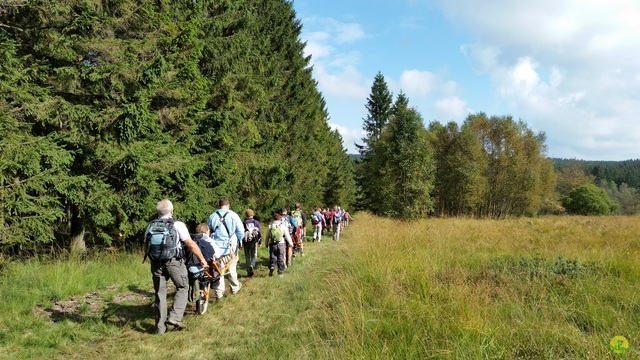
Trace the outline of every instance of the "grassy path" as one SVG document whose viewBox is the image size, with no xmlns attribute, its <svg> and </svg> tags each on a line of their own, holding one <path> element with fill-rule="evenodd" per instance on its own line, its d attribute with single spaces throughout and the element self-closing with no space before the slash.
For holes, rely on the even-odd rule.
<svg viewBox="0 0 640 360">
<path fill-rule="evenodd" d="M 316 358 L 325 347 L 319 340 L 318 328 L 314 325 L 324 303 L 330 300 L 331 294 L 325 290 L 332 276 L 332 267 L 339 263 L 339 254 L 344 251 L 344 243 L 349 237 L 348 229 L 343 235 L 343 241 L 335 242 L 326 236 L 321 243 L 306 243 L 304 257 L 297 256 L 283 278 L 267 276 L 268 252 L 263 247 L 259 252 L 259 266 L 254 278 L 248 278 L 242 261 L 238 271 L 243 288 L 237 295 L 227 295 L 222 301 L 211 303 L 206 314 L 196 316 L 190 303 L 184 320 L 189 329 L 180 332 L 172 331 L 161 337 L 153 335 L 153 290 L 147 264 L 140 264 L 141 255 L 110 255 L 106 259 L 90 260 L 70 260 L 41 264 L 34 261 L 29 265 L 12 264 L 2 278 L 0 314 L 5 318 L 13 312 L 20 315 L 0 326 L 0 358 L 37 358 L 84 359 L 89 358 L 166 359 L 173 358 L 205 359 L 213 357 L 227 359 L 261 358 L 295 359 Z M 19 286 L 28 283 L 35 284 L 31 289 Z M 12 302 L 9 293 L 14 293 L 17 304 Z"/>
</svg>

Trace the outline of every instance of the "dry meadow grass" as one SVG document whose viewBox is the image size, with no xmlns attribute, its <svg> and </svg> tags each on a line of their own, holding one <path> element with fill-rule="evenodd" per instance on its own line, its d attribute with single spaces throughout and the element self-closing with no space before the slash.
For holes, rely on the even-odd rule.
<svg viewBox="0 0 640 360">
<path fill-rule="evenodd" d="M 408 223 L 359 214 L 337 243 L 326 237 L 323 242 L 306 244 L 307 257 L 296 259 L 283 278 L 266 276 L 264 248 L 260 253 L 261 266 L 253 279 L 244 278 L 244 268 L 238 271 L 246 287 L 238 294 L 211 305 L 206 315 L 196 317 L 191 310 L 184 320 L 190 328 L 160 337 L 153 335 L 152 288 L 147 264 L 140 264 L 141 254 L 119 254 L 86 259 L 4 264 L 0 280 L 0 358 L 46 358 L 211 359 L 432 359 L 599 359 L 614 358 L 608 344 L 615 335 L 625 336 L 633 348 L 621 357 L 630 359 L 640 357 L 635 347 L 640 346 L 640 223 L 636 217 L 549 217 L 502 220 L 430 219 Z"/>
</svg>

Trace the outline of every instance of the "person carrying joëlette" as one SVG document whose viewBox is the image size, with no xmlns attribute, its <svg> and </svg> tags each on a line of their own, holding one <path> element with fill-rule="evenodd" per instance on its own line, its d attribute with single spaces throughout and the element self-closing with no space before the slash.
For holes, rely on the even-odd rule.
<svg viewBox="0 0 640 360">
<path fill-rule="evenodd" d="M 229 200 L 225 197 L 219 198 L 219 209 L 215 211 L 209 216 L 208 225 L 213 239 L 222 251 L 223 255 L 234 254 L 234 259 L 230 262 L 228 274 L 220 278 L 219 284 L 215 291 L 216 298 L 219 300 L 223 297 L 225 289 L 225 276 L 229 282 L 232 294 L 236 294 L 241 290 L 242 286 L 237 277 L 237 255 L 238 249 L 241 245 L 244 237 L 244 225 L 238 214 L 231 210 Z"/>
</svg>

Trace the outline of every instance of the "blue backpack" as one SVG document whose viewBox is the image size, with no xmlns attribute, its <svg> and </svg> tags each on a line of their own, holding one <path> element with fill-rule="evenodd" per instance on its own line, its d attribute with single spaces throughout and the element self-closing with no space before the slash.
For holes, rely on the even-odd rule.
<svg viewBox="0 0 640 360">
<path fill-rule="evenodd" d="M 177 232 L 174 227 L 175 219 L 158 219 L 151 222 L 148 228 L 145 240 L 147 248 L 146 257 L 148 256 L 152 261 L 170 260 L 174 258 L 181 259 L 183 256 L 181 243 L 180 244 Z"/>
</svg>

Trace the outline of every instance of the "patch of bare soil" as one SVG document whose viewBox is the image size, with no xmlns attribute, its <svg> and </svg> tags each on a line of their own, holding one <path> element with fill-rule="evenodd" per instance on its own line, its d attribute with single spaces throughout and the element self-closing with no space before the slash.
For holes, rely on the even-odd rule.
<svg viewBox="0 0 640 360">
<path fill-rule="evenodd" d="M 102 291 L 96 291 L 81 295 L 75 295 L 66 300 L 57 301 L 50 308 L 39 307 L 35 310 L 38 314 L 49 318 L 53 322 L 58 322 L 66 319 L 80 322 L 92 319 L 101 319 L 104 321 L 122 323 L 141 316 L 145 311 L 149 311 L 153 297 L 153 293 L 149 291 L 136 288 L 125 292 L 117 292 L 119 286 L 114 285 Z"/>
</svg>

